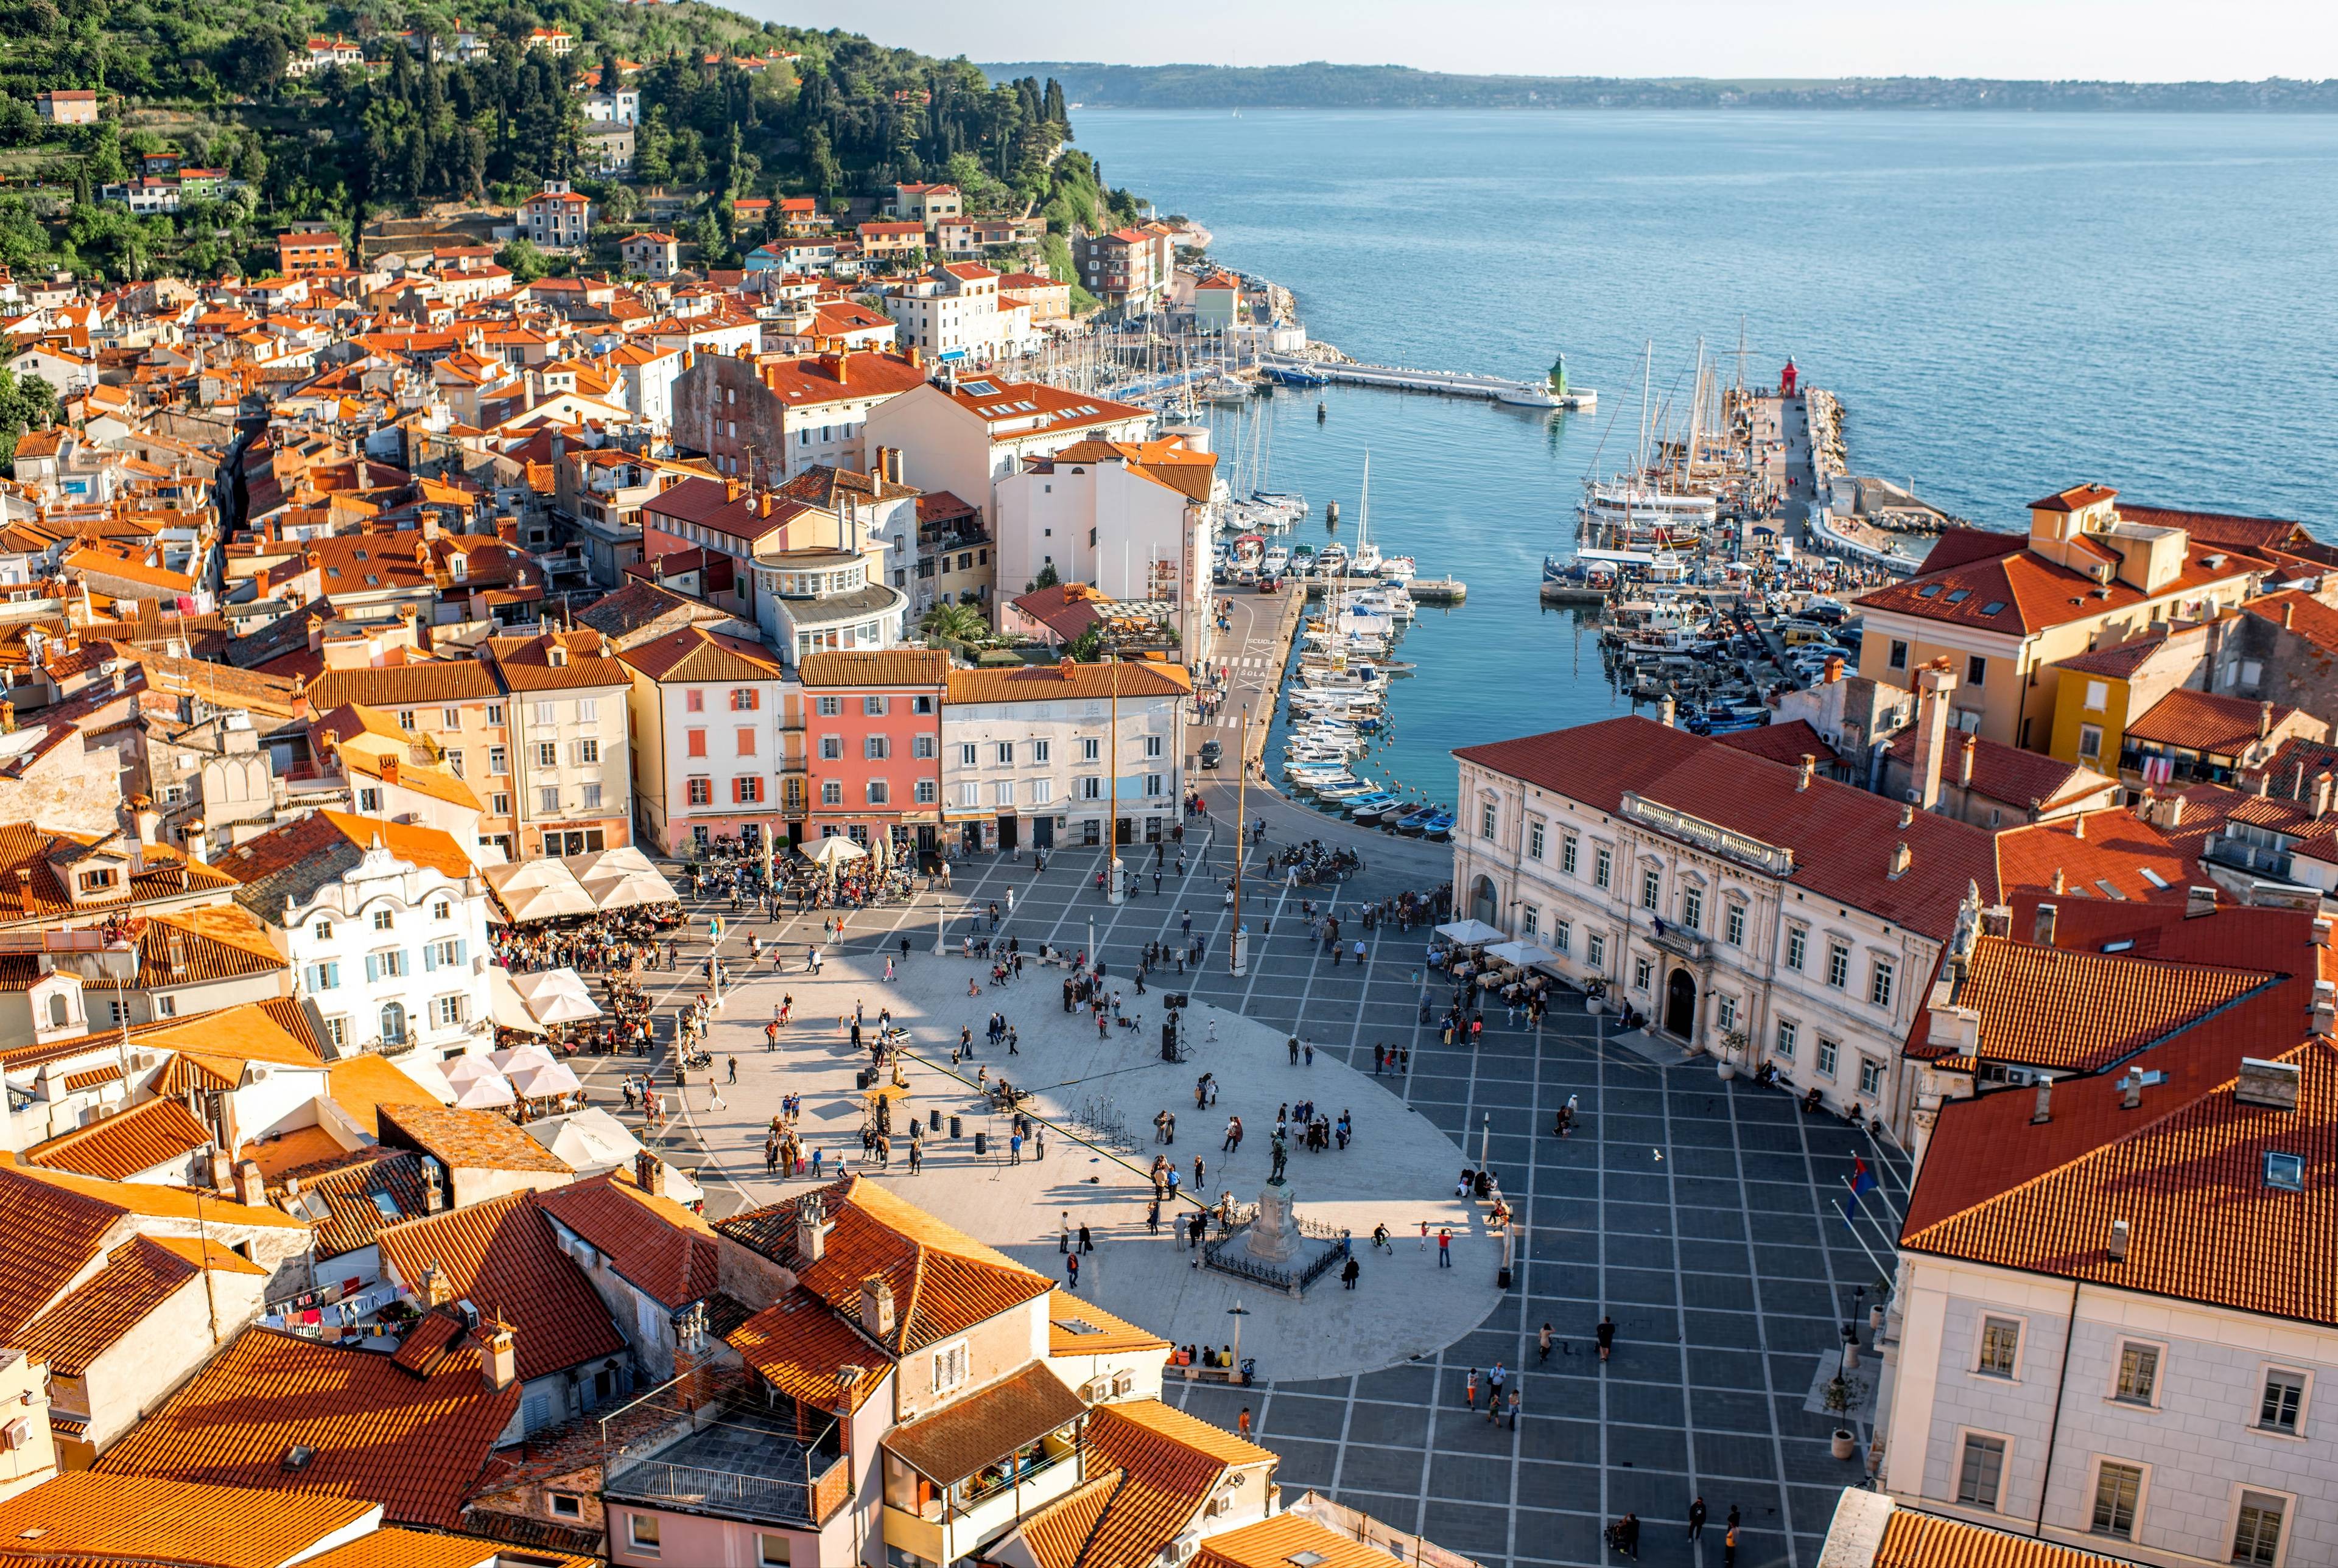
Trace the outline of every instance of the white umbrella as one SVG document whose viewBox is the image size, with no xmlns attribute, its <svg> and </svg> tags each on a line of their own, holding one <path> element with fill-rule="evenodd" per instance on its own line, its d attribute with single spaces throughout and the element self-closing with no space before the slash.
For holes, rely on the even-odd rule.
<svg viewBox="0 0 2338 1568">
<path fill-rule="evenodd" d="M 540 859 L 486 868 L 485 875 L 516 924 L 594 913 L 594 903 L 568 867 L 557 859 Z"/>
<path fill-rule="evenodd" d="M 513 1086 L 521 1097 L 531 1100 L 547 1098 L 579 1092 L 582 1088 L 581 1082 L 567 1065 L 557 1063 L 550 1063 L 544 1065 L 522 1070 L 513 1075 Z"/>
<path fill-rule="evenodd" d="M 581 883 L 634 874 L 657 875 L 653 863 L 638 849 L 629 845 L 562 858 L 562 862 Z"/>
<path fill-rule="evenodd" d="M 842 865 L 865 857 L 868 852 L 847 837 L 837 835 L 820 839 L 816 848 L 800 848 L 800 852 L 814 863 L 832 870 Z"/>
<path fill-rule="evenodd" d="M 445 1064 L 443 1073 L 448 1083 L 459 1092 L 473 1083 L 485 1080 L 502 1082 L 502 1074 L 493 1062 L 486 1057 L 466 1055 Z"/>
<path fill-rule="evenodd" d="M 490 1054 L 486 1059 L 506 1076 L 516 1078 L 519 1074 L 533 1069 L 554 1065 L 555 1059 L 540 1045 L 528 1044 Z"/>
<path fill-rule="evenodd" d="M 612 877 L 594 878 L 582 885 L 596 909 L 604 911 L 677 902 L 677 893 L 666 879 L 653 870 L 646 872 L 624 872 Z"/>
<path fill-rule="evenodd" d="M 1436 926 L 1436 933 L 1461 946 L 1475 946 L 1506 941 L 1506 934 L 1494 926 L 1473 918 Z"/>
<path fill-rule="evenodd" d="M 1503 963 L 1523 968 L 1539 964 L 1557 962 L 1557 956 L 1537 943 L 1519 941 L 1501 944 L 1488 948 L 1488 956 Z"/>
<path fill-rule="evenodd" d="M 485 1076 L 472 1079 L 458 1087 L 455 1103 L 457 1108 L 475 1109 L 491 1109 L 513 1104 L 516 1097 L 512 1085 L 501 1075 L 491 1071 Z"/>
<path fill-rule="evenodd" d="M 593 1002 L 581 979 L 571 969 L 562 968 L 517 976 L 514 982 L 529 1012 L 540 1022 L 547 1025 L 581 1021 L 601 1016 L 602 1010 Z"/>
<path fill-rule="evenodd" d="M 528 1009 L 509 972 L 498 965 L 490 965 L 487 971 L 490 1010 L 496 1025 L 524 1033 L 541 1034 L 545 1031 Z"/>
</svg>

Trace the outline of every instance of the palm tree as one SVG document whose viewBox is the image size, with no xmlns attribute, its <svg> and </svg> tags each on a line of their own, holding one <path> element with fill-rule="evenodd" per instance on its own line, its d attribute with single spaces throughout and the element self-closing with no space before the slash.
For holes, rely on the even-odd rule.
<svg viewBox="0 0 2338 1568">
<path fill-rule="evenodd" d="M 987 622 L 976 607 L 958 603 L 944 603 L 937 605 L 927 612 L 921 622 L 922 629 L 930 636 L 963 642 L 975 642 L 987 635 Z"/>
</svg>

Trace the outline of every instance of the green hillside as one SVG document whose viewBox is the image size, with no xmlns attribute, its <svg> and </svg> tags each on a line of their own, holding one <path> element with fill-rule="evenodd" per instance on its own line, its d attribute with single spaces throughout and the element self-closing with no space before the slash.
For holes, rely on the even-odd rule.
<svg viewBox="0 0 2338 1568">
<path fill-rule="evenodd" d="M 456 64 L 456 7 L 411 0 L 0 0 L 7 11 L 0 73 L 0 262 L 20 270 L 57 264 L 114 279 L 268 266 L 273 232 L 293 219 L 325 219 L 349 233 L 372 218 L 443 201 L 515 201 L 546 178 L 571 178 L 623 223 L 648 189 L 687 198 L 708 260 L 734 255 L 727 203 L 742 195 L 869 193 L 900 180 L 952 179 L 965 185 L 976 211 L 1045 209 L 1057 232 L 1134 209 L 1100 192 L 1089 161 L 1065 148 L 1072 134 L 1061 89 L 1034 78 L 993 83 L 976 65 L 879 45 L 860 35 L 762 24 L 710 5 L 556 0 L 460 13 L 481 57 Z M 633 190 L 584 176 L 580 81 L 623 60 L 643 97 Z M 140 217 L 100 198 L 105 186 L 135 177 L 147 152 L 177 152 L 185 166 L 223 169 L 236 188 L 186 201 L 179 214 Z M 52 87 L 97 90 L 104 113 L 98 125 L 51 127 L 34 117 L 34 94 Z M 357 42 L 368 64 L 296 74 L 310 36 Z M 565 54 L 528 42 L 535 29 L 561 29 L 579 41 Z M 431 60 L 399 42 L 404 33 L 431 39 Z"/>
</svg>

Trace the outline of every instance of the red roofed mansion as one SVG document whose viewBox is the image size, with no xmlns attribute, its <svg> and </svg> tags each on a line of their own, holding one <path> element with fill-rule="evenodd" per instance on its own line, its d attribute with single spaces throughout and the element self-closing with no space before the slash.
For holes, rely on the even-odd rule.
<svg viewBox="0 0 2338 1568">
<path fill-rule="evenodd" d="M 585 243 L 593 222 L 590 199 L 572 190 L 567 181 L 546 181 L 538 193 L 527 199 L 519 211 L 523 235 L 540 247 L 575 247 Z"/>
<path fill-rule="evenodd" d="M 1968 887 L 1996 897 L 1999 875 L 1989 832 L 1817 776 L 1812 761 L 1776 762 L 1636 716 L 1461 750 L 1454 848 L 1456 911 L 1553 950 L 1557 969 L 1577 984 L 1604 982 L 1609 1005 L 1629 1004 L 1655 1034 L 1734 1058 L 1742 1069 L 1768 1063 L 1796 1089 L 1817 1089 L 1826 1103 L 1881 1116 L 1905 1141 L 1912 1093 L 1894 1068 Z"/>
</svg>

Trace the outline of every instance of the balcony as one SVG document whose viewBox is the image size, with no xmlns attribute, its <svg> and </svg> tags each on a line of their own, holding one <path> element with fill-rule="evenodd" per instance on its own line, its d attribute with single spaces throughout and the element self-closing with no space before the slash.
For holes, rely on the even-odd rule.
<svg viewBox="0 0 2338 1568">
<path fill-rule="evenodd" d="M 742 1401 L 724 1401 L 693 1413 L 697 1429 L 648 1454 L 616 1456 L 609 1460 L 604 1494 L 612 1501 L 742 1522 L 816 1529 L 832 1515 L 847 1496 L 848 1472 L 830 1419 L 806 1442 L 790 1411 Z"/>
<path fill-rule="evenodd" d="M 1648 934 L 1649 942 L 1658 949 L 1694 963 L 1703 962 L 1711 950 L 1711 939 L 1695 929 L 1667 922 L 1652 922 Z"/>
</svg>

